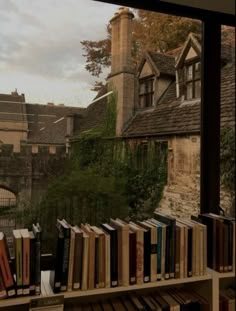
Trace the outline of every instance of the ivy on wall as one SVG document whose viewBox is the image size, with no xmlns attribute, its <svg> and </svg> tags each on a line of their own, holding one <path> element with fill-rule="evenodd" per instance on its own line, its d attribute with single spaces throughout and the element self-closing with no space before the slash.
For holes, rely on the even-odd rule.
<svg viewBox="0 0 236 311">
<path fill-rule="evenodd" d="M 235 191 L 235 129 L 233 128 L 225 128 L 221 130 L 221 143 L 220 158 L 221 168 L 220 166 L 221 172 L 221 182 L 226 189 L 226 190 L 230 191 L 234 193 Z"/>
</svg>

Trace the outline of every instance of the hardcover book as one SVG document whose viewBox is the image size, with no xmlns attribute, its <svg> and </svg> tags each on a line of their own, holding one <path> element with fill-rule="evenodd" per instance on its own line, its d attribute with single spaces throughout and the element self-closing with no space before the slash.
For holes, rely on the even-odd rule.
<svg viewBox="0 0 236 311">
<path fill-rule="evenodd" d="M 140 285 L 141 284 L 143 284 L 144 280 L 144 229 L 136 224 L 132 222 L 129 223 L 130 228 L 136 235 L 136 283 Z"/>
<path fill-rule="evenodd" d="M 30 238 L 28 229 L 20 229 L 20 233 L 22 237 L 22 256 L 23 274 L 23 283 L 22 281 L 23 289 L 23 295 L 28 295 L 30 292 Z"/>
<path fill-rule="evenodd" d="M 16 280 L 16 292 L 17 296 L 19 296 L 23 294 L 23 262 L 22 243 L 22 237 L 19 229 L 16 229 L 12 231 L 14 244 L 15 256 L 15 262 Z"/>
<path fill-rule="evenodd" d="M 35 284 L 36 266 L 36 260 L 35 262 L 36 254 L 36 239 L 33 233 L 33 231 L 29 231 L 30 243 L 30 284 L 29 288 L 30 292 L 30 295 L 35 295 Z"/>
<path fill-rule="evenodd" d="M 96 258 L 96 251 L 95 238 L 96 234 L 95 233 L 90 227 L 88 224 L 82 224 L 81 227 L 82 230 L 88 234 L 89 238 L 89 245 L 88 264 L 88 289 L 93 289 L 98 282 L 96 278 L 95 280 L 95 275 L 98 279 L 98 276 L 95 270 Z M 97 259 L 97 265 L 98 263 L 98 257 Z"/>
<path fill-rule="evenodd" d="M 41 235 L 42 231 L 40 226 L 39 223 L 37 223 L 32 225 L 32 230 L 34 234 L 36 240 L 35 243 L 35 283 L 35 293 L 36 295 L 40 295 L 41 291 Z"/>
<path fill-rule="evenodd" d="M 73 226 L 72 229 L 74 231 L 75 235 L 74 255 L 73 277 L 73 289 L 80 289 L 81 285 L 82 264 L 82 260 L 83 240 L 83 233 L 81 229 L 77 226 Z"/>
<path fill-rule="evenodd" d="M 167 225 L 166 232 L 166 258 L 169 264 L 169 268 L 170 278 L 174 278 L 175 276 L 175 230 L 176 220 L 175 218 L 168 215 L 166 215 L 160 212 L 156 211 L 155 213 L 154 211 L 154 218 L 163 223 Z"/>
<path fill-rule="evenodd" d="M 110 271 L 111 287 L 115 287 L 118 286 L 118 240 L 117 229 L 110 225 L 106 223 L 102 224 L 101 225 L 102 229 L 106 231 L 110 236 Z"/>
<path fill-rule="evenodd" d="M 118 233 L 118 284 L 121 286 L 128 286 L 129 284 L 129 232 L 129 225 L 119 219 L 113 220 L 115 219 L 111 219 L 111 224 L 117 229 Z"/>
</svg>

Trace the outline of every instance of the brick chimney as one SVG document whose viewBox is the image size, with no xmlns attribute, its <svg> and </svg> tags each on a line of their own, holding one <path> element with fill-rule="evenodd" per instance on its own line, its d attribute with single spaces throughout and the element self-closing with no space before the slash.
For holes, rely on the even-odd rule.
<svg viewBox="0 0 236 311">
<path fill-rule="evenodd" d="M 121 136 L 124 128 L 132 116 L 134 108 L 135 100 L 135 87 L 136 83 L 134 67 L 132 60 L 131 54 L 131 50 L 132 20 L 134 16 L 132 12 L 130 12 L 128 8 L 120 8 L 119 10 L 110 21 L 112 30 L 111 35 L 111 72 L 108 81 L 110 90 L 111 88 L 114 92 L 116 97 L 117 110 L 116 133 L 117 136 Z"/>
</svg>

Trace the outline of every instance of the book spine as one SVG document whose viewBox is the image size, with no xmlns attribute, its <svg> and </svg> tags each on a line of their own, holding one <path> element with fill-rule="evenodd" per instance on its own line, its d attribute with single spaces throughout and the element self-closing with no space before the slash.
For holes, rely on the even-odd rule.
<svg viewBox="0 0 236 311">
<path fill-rule="evenodd" d="M 36 265 L 35 260 L 36 254 L 36 250 L 35 245 L 36 247 L 36 241 L 34 237 L 30 239 L 30 288 L 29 286 L 30 291 L 30 295 L 35 295 L 35 269 Z"/>
<path fill-rule="evenodd" d="M 136 280 L 138 285 L 143 284 L 144 278 L 144 236 L 142 231 L 137 231 L 136 242 Z"/>
<path fill-rule="evenodd" d="M 157 231 L 155 227 L 154 226 L 151 230 L 151 245 L 150 249 L 151 263 L 150 280 L 151 282 L 155 282 L 157 279 Z"/>
<path fill-rule="evenodd" d="M 131 285 L 136 283 L 136 234 L 134 233 L 130 233 L 129 236 L 129 255 L 130 253 L 129 260 L 129 282 Z"/>
<path fill-rule="evenodd" d="M 128 286 L 129 284 L 129 246 L 129 229 L 127 228 L 121 230 L 122 238 L 122 245 L 121 243 L 122 251 L 122 285 L 124 286 Z"/>
<path fill-rule="evenodd" d="M 186 226 L 184 228 L 184 253 L 183 257 L 184 267 L 184 273 L 183 277 L 186 278 L 188 275 L 188 230 Z"/>
<path fill-rule="evenodd" d="M 180 278 L 184 278 L 185 262 L 184 263 L 185 251 L 185 229 L 184 227 L 180 227 L 180 271 L 179 276 Z"/>
<path fill-rule="evenodd" d="M 59 235 L 57 240 L 57 244 L 56 255 L 54 259 L 54 270 L 50 271 L 50 282 L 51 286 L 53 289 L 54 293 L 58 293 L 60 292 L 61 284 L 61 278 L 62 264 L 64 248 L 64 237 L 63 237 Z"/>
<path fill-rule="evenodd" d="M 111 268 L 110 247 L 110 236 L 111 235 L 107 234 L 105 236 L 105 259 L 106 257 L 105 266 L 105 287 L 108 288 L 110 287 L 111 283 Z"/>
<path fill-rule="evenodd" d="M 0 269 L 0 300 L 6 298 L 7 296 L 7 294 L 3 280 L 2 274 Z"/>
<path fill-rule="evenodd" d="M 67 288 L 68 286 L 68 291 L 72 291 L 73 281 L 73 276 L 74 258 L 75 240 L 75 233 L 71 228 L 70 237 L 70 243 L 69 260 L 68 277 L 68 281 Z"/>
<path fill-rule="evenodd" d="M 176 227 L 176 231 L 175 238 L 176 242 L 175 249 L 175 278 L 180 278 L 180 228 L 178 227 Z"/>
<path fill-rule="evenodd" d="M 23 272 L 22 253 L 22 238 L 16 238 L 18 239 L 14 239 L 15 249 L 15 258 L 16 282 L 16 286 L 17 296 L 19 296 L 23 294 Z"/>
<path fill-rule="evenodd" d="M 89 235 L 89 248 L 88 267 L 88 289 L 94 289 L 94 288 L 99 286 L 98 273 L 98 261 L 99 259 L 97 255 L 98 253 L 98 246 L 97 238 L 95 238 L 95 234 L 92 232 L 90 232 Z"/>
<path fill-rule="evenodd" d="M 169 267 L 170 273 L 170 278 L 174 278 L 175 276 L 175 226 L 176 228 L 175 220 L 171 221 L 170 222 L 170 269 Z"/>
<path fill-rule="evenodd" d="M 204 229 L 201 225 L 201 227 L 199 227 L 199 258 L 200 256 L 199 263 L 199 274 L 200 276 L 204 275 Z"/>
<path fill-rule="evenodd" d="M 41 240 L 40 233 L 38 233 L 36 234 L 35 251 L 35 293 L 36 295 L 40 295 L 41 293 Z"/>
<path fill-rule="evenodd" d="M 89 252 L 89 238 L 84 238 L 83 236 L 83 251 L 82 266 L 81 283 L 81 290 L 87 290 L 88 288 L 88 270 Z"/>
<path fill-rule="evenodd" d="M 105 287 L 105 235 L 103 234 L 99 236 L 99 288 L 101 288 Z"/>
<path fill-rule="evenodd" d="M 12 296 L 15 295 L 15 291 L 14 284 L 13 276 L 11 272 L 10 266 L 7 257 L 7 252 L 5 248 L 5 244 L 3 240 L 0 240 L 0 268 L 2 275 L 3 280 L 7 293 L 8 296 Z"/>
<path fill-rule="evenodd" d="M 117 231 L 113 231 L 115 232 L 111 232 L 110 239 L 111 239 L 110 248 L 110 256 L 111 274 L 111 287 L 115 287 L 118 286 L 118 240 Z"/>
<path fill-rule="evenodd" d="M 192 276 L 192 262 L 193 258 L 192 254 L 194 246 L 193 248 L 193 232 L 192 228 L 188 228 L 187 231 L 187 236 L 188 234 L 187 241 L 187 276 L 190 277 Z"/>
<path fill-rule="evenodd" d="M 97 237 L 95 237 L 95 262 L 94 279 L 94 283 L 93 288 L 96 287 L 94 288 L 99 288 L 99 238 Z M 91 285 L 89 285 L 89 288 L 93 286 Z"/>
<path fill-rule="evenodd" d="M 161 271 L 162 279 L 168 279 L 170 275 L 166 274 L 166 268 L 165 270 L 166 264 L 165 266 L 166 258 L 166 227 L 162 227 L 162 242 L 161 259 Z"/>
<path fill-rule="evenodd" d="M 149 282 L 150 280 L 150 274 L 151 264 L 150 266 L 151 260 L 151 235 L 150 230 L 146 230 L 148 231 L 144 232 L 144 282 Z"/>
<path fill-rule="evenodd" d="M 79 289 L 81 285 L 81 280 L 82 262 L 82 252 L 83 240 L 82 233 L 77 233 L 79 232 L 75 233 L 75 243 L 74 258 L 74 262 L 77 264 L 74 264 L 73 271 L 73 289 Z"/>
<path fill-rule="evenodd" d="M 229 221 L 228 224 L 228 271 L 232 271 L 233 269 L 233 252 L 232 254 L 233 248 L 233 225 L 231 221 Z"/>
<path fill-rule="evenodd" d="M 61 278 L 61 291 L 66 291 L 67 289 L 68 278 L 69 262 L 70 243 L 70 229 L 67 229 L 63 228 L 64 234 L 64 249 L 62 265 Z"/>
<path fill-rule="evenodd" d="M 160 280 L 161 280 L 162 276 L 161 278 L 161 269 L 162 253 L 162 230 L 161 226 L 158 226 L 157 229 L 157 279 Z"/>
<path fill-rule="evenodd" d="M 29 237 L 23 237 L 23 295 L 28 295 L 30 292 L 29 288 L 30 284 L 30 242 Z"/>
</svg>

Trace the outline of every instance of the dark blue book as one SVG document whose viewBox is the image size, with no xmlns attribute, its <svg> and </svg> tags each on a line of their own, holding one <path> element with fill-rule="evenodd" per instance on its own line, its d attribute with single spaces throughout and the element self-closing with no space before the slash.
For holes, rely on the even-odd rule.
<svg viewBox="0 0 236 311">
<path fill-rule="evenodd" d="M 175 234 L 176 220 L 175 218 L 157 211 L 155 212 L 154 213 L 154 218 L 163 223 L 167 225 L 166 230 L 166 259 L 169 265 L 170 278 L 174 278 L 175 276 Z"/>
</svg>

